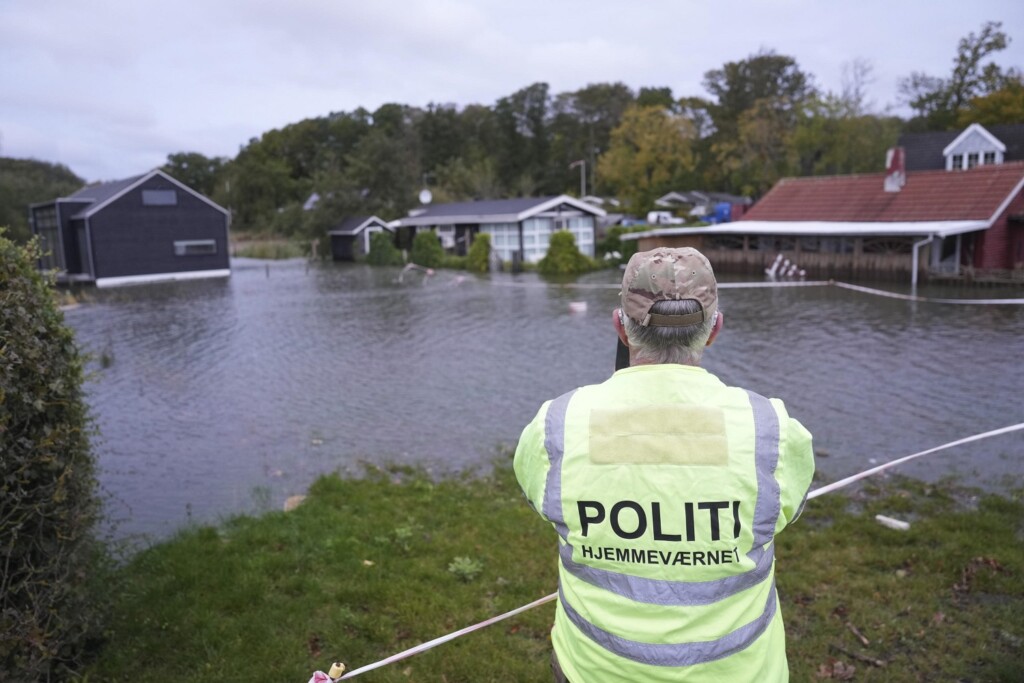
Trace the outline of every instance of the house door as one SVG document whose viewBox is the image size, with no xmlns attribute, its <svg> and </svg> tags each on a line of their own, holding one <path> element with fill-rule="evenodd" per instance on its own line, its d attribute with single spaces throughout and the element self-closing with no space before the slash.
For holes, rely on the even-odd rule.
<svg viewBox="0 0 1024 683">
<path fill-rule="evenodd" d="M 92 273 L 91 262 L 91 246 L 89 243 L 86 229 L 84 223 L 79 223 L 76 227 L 76 240 L 78 248 L 78 272 L 92 277 L 96 276 Z"/>
</svg>

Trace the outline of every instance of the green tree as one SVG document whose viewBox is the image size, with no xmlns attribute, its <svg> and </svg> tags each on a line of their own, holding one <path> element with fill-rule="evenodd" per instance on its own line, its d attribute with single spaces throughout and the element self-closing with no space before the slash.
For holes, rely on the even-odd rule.
<svg viewBox="0 0 1024 683">
<path fill-rule="evenodd" d="M 598 187 L 597 161 L 598 155 L 609 148 L 612 131 L 618 127 L 626 110 L 634 104 L 635 96 L 632 90 L 622 82 L 590 84 L 570 94 L 571 107 L 569 112 L 578 123 L 579 136 L 567 155 L 559 159 L 559 166 L 557 172 L 561 178 L 570 177 L 570 187 L 577 187 L 575 174 L 566 174 L 567 164 L 580 159 L 586 160 L 586 171 L 589 175 L 587 186 L 593 189 Z"/>
<path fill-rule="evenodd" d="M 277 212 L 291 204 L 303 202 L 307 195 L 301 183 L 292 177 L 291 169 L 285 159 L 273 155 L 257 140 L 252 140 L 224 170 L 224 189 L 215 194 L 214 200 L 233 211 L 233 226 L 240 232 L 269 232 Z"/>
<path fill-rule="evenodd" d="M 196 152 L 181 152 L 168 155 L 167 162 L 160 169 L 194 190 L 208 197 L 212 197 L 217 187 L 219 177 L 225 163 L 224 159 L 217 157 L 210 158 Z"/>
<path fill-rule="evenodd" d="M 356 144 L 372 129 L 371 114 L 363 108 L 358 108 L 350 113 L 341 112 L 330 114 L 327 118 L 325 136 L 319 140 L 317 160 L 317 173 L 314 173 L 314 180 L 318 173 L 343 172 L 346 170 L 346 157 L 354 149 Z"/>
<path fill-rule="evenodd" d="M 1007 87 L 1020 78 L 1020 72 L 1013 68 L 1005 70 L 993 61 L 985 61 L 993 54 L 1003 50 L 1009 45 L 1010 39 L 1001 29 L 1001 22 L 986 22 L 978 35 L 972 32 L 960 40 L 952 72 L 948 78 L 939 78 L 916 71 L 900 81 L 899 90 L 902 97 L 917 113 L 916 119 L 911 122 L 911 130 L 946 130 L 955 127 L 960 113 L 969 107 L 972 100 L 994 93 Z"/>
<path fill-rule="evenodd" d="M 416 120 L 415 127 L 421 151 L 421 166 L 424 173 L 435 173 L 437 168 L 462 157 L 467 140 L 462 131 L 462 121 L 457 108 L 453 105 L 432 104 L 428 105 L 425 112 Z"/>
<path fill-rule="evenodd" d="M 672 91 L 670 87 L 641 87 L 636 99 L 636 105 L 643 107 L 657 107 L 667 109 L 677 113 L 677 103 L 673 96 Z"/>
<path fill-rule="evenodd" d="M 708 131 L 705 116 L 710 117 L 711 131 L 697 147 L 703 159 L 713 162 L 700 168 L 705 185 L 741 193 L 748 193 L 777 177 L 780 169 L 791 168 L 790 159 L 784 157 L 789 135 L 796 124 L 801 106 L 816 93 L 812 77 L 801 70 L 794 58 L 765 49 L 743 60 L 726 63 L 722 68 L 705 72 L 704 86 L 714 99 L 706 101 L 691 100 L 689 109 L 700 134 Z M 756 164 L 754 168 L 743 168 L 746 163 Z M 776 153 L 784 156 L 772 158 Z"/>
<path fill-rule="evenodd" d="M 100 508 L 89 441 L 90 429 L 83 389 L 83 360 L 56 304 L 52 288 L 35 269 L 39 254 L 35 244 L 19 248 L 0 233 L 0 367 L 0 559 L 0 669 L 7 679 L 21 681 L 70 680 L 82 662 L 89 641 L 100 636 L 102 609 L 97 585 L 103 554 L 93 535 Z"/>
<path fill-rule="evenodd" d="M 442 265 L 445 255 L 438 237 L 432 230 L 420 230 L 414 236 L 410 253 L 410 262 L 427 268 L 436 268 Z"/>
<path fill-rule="evenodd" d="M 570 275 L 576 275 L 594 269 L 594 262 L 579 251 L 576 245 L 574 236 L 570 231 L 556 231 L 551 236 L 547 253 L 538 263 L 538 271 L 542 274 L 551 276 Z"/>
<path fill-rule="evenodd" d="M 683 117 L 658 108 L 633 106 L 625 112 L 621 124 L 612 132 L 609 150 L 598 161 L 600 177 L 635 212 L 644 212 L 650 208 L 657 197 L 669 191 L 688 184 L 692 179 L 694 160 L 691 145 L 694 135 L 692 124 Z"/>
<path fill-rule="evenodd" d="M 86 183 L 65 166 L 29 159 L 0 158 L 0 226 L 8 226 L 10 239 L 20 243 L 26 243 L 32 235 L 28 222 L 29 206 L 34 203 L 44 202 L 69 195 L 83 187 Z"/>
<path fill-rule="evenodd" d="M 778 54 L 770 50 L 764 50 L 743 60 L 726 63 L 722 68 L 705 72 L 703 86 L 715 98 L 708 108 L 720 141 L 728 140 L 737 135 L 742 116 L 760 102 L 763 112 L 764 102 L 781 110 L 790 110 L 799 106 L 815 93 L 812 77 L 801 70 L 794 58 Z"/>
<path fill-rule="evenodd" d="M 494 109 L 484 105 L 475 104 L 464 107 L 460 113 L 460 125 L 465 141 L 461 158 L 471 165 L 487 159 L 496 171 L 497 161 L 495 151 L 499 146 L 498 120 Z"/>
<path fill-rule="evenodd" d="M 745 195 L 762 195 L 781 177 L 797 174 L 797 158 L 791 140 L 794 127 L 786 110 L 771 100 L 759 100 L 739 118 L 736 139 L 719 142 L 713 149 L 730 188 Z"/>
<path fill-rule="evenodd" d="M 436 168 L 435 183 L 432 187 L 435 202 L 453 202 L 471 200 L 497 198 L 502 196 L 502 187 L 496 173 L 494 158 L 487 156 L 477 158 L 467 157 L 456 158 Z"/>
<path fill-rule="evenodd" d="M 414 111 L 410 108 L 388 103 L 374 112 L 372 130 L 361 138 L 347 157 L 347 174 L 351 185 L 358 189 L 362 200 L 362 209 L 365 213 L 378 214 L 388 219 L 403 215 L 413 206 L 422 181 L 418 153 L 418 139 L 413 125 Z"/>
<path fill-rule="evenodd" d="M 398 266 L 403 265 L 403 259 L 401 253 L 394 244 L 394 240 L 392 234 L 386 231 L 382 231 L 371 234 L 370 239 L 370 249 L 366 259 L 368 264 L 380 266 Z"/>
<path fill-rule="evenodd" d="M 985 126 L 1004 124 L 1012 124 L 1024 122 L 1024 80 L 1019 78 L 1008 83 L 1004 88 L 983 96 L 972 99 L 967 107 L 958 112 L 957 127 L 963 128 L 973 123 L 978 123 Z"/>
<path fill-rule="evenodd" d="M 486 233 L 478 233 L 474 238 L 467 255 L 466 269 L 470 271 L 483 273 L 490 271 L 490 257 L 491 251 L 490 234 Z"/>
<path fill-rule="evenodd" d="M 547 83 L 535 83 L 504 98 L 499 99 L 494 108 L 497 146 L 494 151 L 498 175 L 503 186 L 512 193 L 529 196 L 538 188 L 548 161 L 549 141 L 546 128 L 548 117 L 549 99 Z"/>
<path fill-rule="evenodd" d="M 678 115 L 689 121 L 695 136 L 691 145 L 694 155 L 695 163 L 692 175 L 694 182 L 693 188 L 682 189 L 717 189 L 725 187 L 720 170 L 712 150 L 716 140 L 714 123 L 711 113 L 712 101 L 698 97 L 685 97 L 679 99 L 675 108 Z"/>
<path fill-rule="evenodd" d="M 820 99 L 815 98 L 803 106 L 796 127 L 786 138 L 796 159 L 796 168 L 783 170 L 800 175 L 838 175 L 869 172 L 884 171 L 885 150 L 895 145 L 902 125 L 897 117 L 855 113 L 860 109 L 855 100 L 848 100 L 843 96 L 829 94 Z"/>
</svg>

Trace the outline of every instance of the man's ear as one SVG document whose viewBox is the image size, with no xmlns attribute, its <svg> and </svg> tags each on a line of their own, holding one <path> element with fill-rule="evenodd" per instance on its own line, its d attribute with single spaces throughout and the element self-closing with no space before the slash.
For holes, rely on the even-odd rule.
<svg viewBox="0 0 1024 683">
<path fill-rule="evenodd" d="M 624 345 L 628 348 L 629 346 L 628 338 L 626 334 L 623 322 L 623 314 L 620 308 L 616 308 L 613 312 L 613 325 L 619 338 Z"/>
<path fill-rule="evenodd" d="M 713 326 L 707 342 L 706 341 L 706 346 L 710 346 L 716 338 L 723 326 L 724 322 L 724 313 L 718 310 L 715 315 Z"/>
</svg>

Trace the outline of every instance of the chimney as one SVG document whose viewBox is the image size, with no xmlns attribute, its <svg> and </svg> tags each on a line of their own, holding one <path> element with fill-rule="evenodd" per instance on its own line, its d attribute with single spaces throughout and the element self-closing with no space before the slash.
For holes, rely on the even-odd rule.
<svg viewBox="0 0 1024 683">
<path fill-rule="evenodd" d="M 901 147 L 895 147 L 887 150 L 886 157 L 886 173 L 884 181 L 884 188 L 885 192 L 899 192 L 906 182 L 905 161 L 904 149 Z"/>
</svg>

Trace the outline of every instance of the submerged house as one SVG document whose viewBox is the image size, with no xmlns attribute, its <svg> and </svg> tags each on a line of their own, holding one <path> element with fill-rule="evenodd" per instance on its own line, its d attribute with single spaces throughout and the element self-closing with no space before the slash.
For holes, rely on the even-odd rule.
<svg viewBox="0 0 1024 683">
<path fill-rule="evenodd" d="M 919 273 L 938 275 L 969 275 L 973 277 L 1024 278 L 1024 162 L 982 164 L 963 170 L 899 171 L 902 184 L 892 182 L 895 176 L 882 173 L 841 176 L 786 178 L 779 181 L 739 222 L 700 228 L 664 228 L 622 237 L 638 240 L 640 250 L 663 246 L 693 246 L 703 250 L 718 270 L 761 274 L 781 254 L 812 276 L 843 277 L 908 277 L 915 283 Z"/>
<path fill-rule="evenodd" d="M 424 206 L 411 211 L 409 216 L 390 223 L 398 230 L 400 243 L 411 242 L 410 235 L 423 230 L 435 231 L 446 251 L 465 256 L 476 234 L 489 233 L 493 251 L 504 261 L 536 263 L 546 255 L 551 234 L 562 229 L 574 234 L 576 244 L 581 253 L 593 257 L 595 252 L 595 228 L 597 219 L 605 216 L 604 210 L 589 203 L 567 195 L 552 197 L 485 200 Z"/>
<path fill-rule="evenodd" d="M 30 209 L 30 223 L 34 234 L 38 235 L 43 253 L 40 263 L 41 269 L 56 270 L 59 282 L 91 282 L 101 287 L 169 280 L 230 276 L 228 241 L 229 214 L 227 210 L 158 169 L 146 174 L 122 180 L 88 186 L 67 197 L 32 205 Z"/>
<path fill-rule="evenodd" d="M 394 229 L 386 222 L 376 216 L 357 216 L 347 218 L 327 233 L 330 235 L 332 259 L 336 261 L 352 261 L 366 256 L 370 250 L 370 238 L 373 233 L 385 231 L 394 233 Z"/>
</svg>

